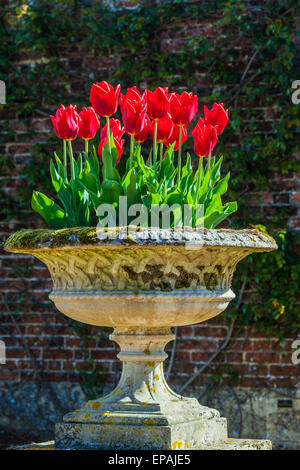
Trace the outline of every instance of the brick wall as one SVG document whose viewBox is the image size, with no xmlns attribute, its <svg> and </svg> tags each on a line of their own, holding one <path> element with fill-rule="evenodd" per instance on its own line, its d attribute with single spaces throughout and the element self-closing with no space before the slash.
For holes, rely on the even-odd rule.
<svg viewBox="0 0 300 470">
<path fill-rule="evenodd" d="M 0 277 L 1 337 L 6 343 L 7 361 L 5 365 L 0 365 L 0 380 L 15 381 L 32 381 L 37 380 L 78 382 L 80 376 L 78 369 L 85 366 L 90 358 L 95 360 L 94 367 L 100 370 L 99 375 L 104 383 L 116 383 L 121 365 L 115 359 L 118 347 L 108 340 L 108 331 L 86 327 L 93 338 L 86 348 L 80 347 L 80 338 L 74 333 L 73 324 L 55 309 L 47 299 L 51 284 L 47 270 L 41 263 L 29 256 L 7 254 L 2 250 L 0 258 Z M 17 229 L 42 226 L 42 221 L 32 212 L 19 207 L 16 188 L 23 184 L 22 175 L 32 156 L 32 146 L 38 142 L 51 153 L 55 143 L 49 140 L 52 130 L 48 114 L 55 110 L 42 101 L 41 106 L 27 120 L 18 120 L 15 107 L 11 106 L 0 111 L 1 124 L 8 120 L 7 140 L 0 150 L 14 166 L 12 170 L 8 163 L 1 176 L 1 186 L 5 194 L 17 199 L 11 207 L 11 217 L 1 225 L 1 241 L 5 241 L 8 235 Z M 238 373 L 238 384 L 242 387 L 294 387 L 299 385 L 299 367 L 291 363 L 291 343 L 295 338 L 288 339 L 284 347 L 276 340 L 266 341 L 264 336 L 247 328 L 236 328 L 233 333 L 235 339 L 225 353 L 220 353 L 213 365 L 230 363 L 234 372 Z M 212 353 L 219 347 L 226 338 L 227 329 L 221 317 L 199 325 L 179 328 L 174 364 L 169 381 L 178 386 L 207 361 Z M 273 192 L 257 194 L 249 191 L 248 198 L 253 213 L 260 212 L 267 223 L 274 213 L 279 214 L 283 211 L 288 214 L 284 224 L 290 229 L 300 230 L 300 203 L 299 179 L 293 172 L 284 176 L 273 173 L 271 177 Z M 59 60 L 62 69 L 69 71 L 70 88 L 65 100 L 70 102 L 72 94 L 82 87 L 83 80 L 90 81 L 91 76 L 98 80 L 108 79 L 110 69 L 117 66 L 123 56 L 96 58 L 92 55 L 75 52 L 66 55 L 62 50 Z M 175 53 L 183 42 L 184 30 L 188 27 L 190 36 L 201 33 L 210 34 L 211 24 L 192 20 L 188 23 L 163 28 L 162 37 L 162 49 Z M 259 118 L 258 132 L 267 137 L 276 116 L 271 106 L 255 109 Z M 21 71 L 41 64 L 43 60 L 36 51 L 20 51 L 20 57 L 16 65 Z M 194 387 L 209 384 L 213 369 L 209 367 L 193 382 Z M 236 44 L 242 71 L 250 56 L 243 44 Z M 199 73 L 198 96 L 205 95 L 207 85 L 204 71 Z M 240 103 L 246 103 L 246 95 L 241 92 Z M 20 223 L 21 211 L 28 217 Z M 17 132 L 14 138 L 10 138 L 10 130 Z M 34 135 L 27 134 L 30 129 L 35 131 Z M 246 292 L 245 299 L 252 293 Z M 54 82 L 53 87 L 60 86 Z"/>
</svg>

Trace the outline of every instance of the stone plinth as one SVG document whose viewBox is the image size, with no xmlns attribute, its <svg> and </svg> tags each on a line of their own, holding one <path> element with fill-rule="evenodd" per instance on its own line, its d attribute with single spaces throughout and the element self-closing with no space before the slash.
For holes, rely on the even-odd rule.
<svg viewBox="0 0 300 470">
<path fill-rule="evenodd" d="M 206 446 L 204 445 L 195 450 L 272 450 L 272 444 L 269 440 L 249 439 L 234 439 L 228 438 L 223 443 L 216 446 Z M 55 441 L 48 441 L 50 442 L 38 443 L 32 443 L 27 445 L 19 446 L 13 446 L 8 450 L 63 450 L 56 447 Z M 177 448 L 172 450 L 183 450 L 176 447 Z M 75 450 L 67 448 L 66 450 Z"/>
</svg>

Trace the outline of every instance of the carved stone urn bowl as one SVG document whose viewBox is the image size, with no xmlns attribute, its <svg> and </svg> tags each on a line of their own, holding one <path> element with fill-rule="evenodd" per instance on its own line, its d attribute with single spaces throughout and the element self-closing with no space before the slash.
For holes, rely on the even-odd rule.
<svg viewBox="0 0 300 470">
<path fill-rule="evenodd" d="M 89 401 L 82 408 L 64 415 L 63 422 L 56 425 L 55 444 L 57 448 L 134 449 L 173 449 L 270 448 L 269 441 L 246 440 L 235 443 L 228 440 L 226 419 L 221 417 L 218 411 L 200 405 L 195 398 L 187 398 L 173 392 L 166 383 L 163 372 L 163 362 L 167 356 L 164 350 L 165 345 L 174 339 L 171 327 L 200 323 L 221 313 L 234 297 L 231 287 L 232 277 L 238 262 L 251 253 L 276 250 L 276 243 L 270 236 L 255 230 L 216 230 L 184 231 L 156 229 L 128 232 L 127 228 L 119 229 L 114 233 L 93 228 L 75 228 L 59 230 L 23 230 L 9 237 L 5 247 L 7 251 L 32 254 L 46 264 L 53 280 L 53 290 L 50 297 L 60 311 L 70 318 L 87 324 L 111 327 L 115 329 L 110 338 L 119 344 L 121 351 L 117 356 L 123 363 L 123 369 L 119 383 L 111 393 L 98 399 Z"/>
</svg>

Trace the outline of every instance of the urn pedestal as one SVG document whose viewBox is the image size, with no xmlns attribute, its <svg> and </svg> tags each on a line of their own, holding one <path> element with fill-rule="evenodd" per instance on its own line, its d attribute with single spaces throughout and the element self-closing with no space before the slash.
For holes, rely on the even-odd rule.
<svg viewBox="0 0 300 470">
<path fill-rule="evenodd" d="M 238 262 L 252 252 L 269 251 L 277 248 L 273 238 L 254 230 L 210 230 L 181 232 L 174 230 L 150 230 L 128 233 L 126 229 L 120 230 L 112 237 L 110 233 L 96 233 L 96 229 L 79 228 L 54 231 L 49 230 L 21 231 L 10 237 L 5 247 L 9 251 L 33 254 L 48 266 L 54 286 L 50 297 L 60 311 L 69 317 L 86 324 L 114 327 L 114 332 L 109 338 L 119 344 L 121 351 L 117 356 L 123 363 L 123 369 L 118 386 L 108 395 L 88 402 L 80 409 L 68 413 L 55 428 L 55 448 L 114 449 L 224 449 L 228 448 L 269 449 L 271 445 L 270 441 L 242 440 L 228 440 L 226 419 L 221 417 L 218 411 L 200 405 L 196 399 L 183 397 L 173 392 L 166 383 L 163 372 L 163 362 L 167 356 L 164 350 L 165 345 L 174 338 L 170 327 L 199 323 L 215 316 L 222 312 L 234 297 L 231 287 L 232 276 Z"/>
</svg>

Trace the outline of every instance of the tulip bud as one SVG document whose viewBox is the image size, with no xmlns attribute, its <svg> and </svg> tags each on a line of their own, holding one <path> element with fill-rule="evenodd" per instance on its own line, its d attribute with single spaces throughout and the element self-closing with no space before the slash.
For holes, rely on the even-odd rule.
<svg viewBox="0 0 300 470">
<path fill-rule="evenodd" d="M 143 101 L 144 95 L 141 95 L 138 89 L 134 86 L 135 87 L 128 88 L 126 93 L 125 95 L 121 93 L 120 96 L 119 103 L 122 114 L 123 112 L 123 106 L 126 99 L 128 99 L 133 102 L 139 102 Z"/>
<path fill-rule="evenodd" d="M 197 96 L 190 93 L 184 92 L 180 95 L 174 93 L 171 95 L 170 102 L 170 113 L 175 124 L 179 126 L 187 126 L 194 117 L 197 112 L 198 100 Z"/>
<path fill-rule="evenodd" d="M 150 119 L 159 119 L 165 117 L 169 109 L 169 101 L 168 88 L 163 88 L 159 87 L 153 92 L 146 90 L 145 93 L 145 97 L 147 105 L 147 111 Z"/>
<path fill-rule="evenodd" d="M 228 108 L 225 112 L 224 106 L 223 108 L 223 103 L 220 104 L 214 103 L 211 111 L 210 112 L 206 106 L 204 106 L 204 111 L 205 119 L 203 120 L 206 125 L 218 126 L 217 127 L 217 131 L 218 135 L 222 134 L 222 133 L 228 122 Z"/>
<path fill-rule="evenodd" d="M 79 114 L 81 120 L 79 128 L 79 135 L 82 139 L 87 140 L 93 139 L 94 138 L 96 133 L 100 126 L 100 120 L 98 116 L 92 107 L 83 107 L 81 112 Z"/>
<path fill-rule="evenodd" d="M 123 121 L 126 132 L 131 136 L 137 134 L 143 130 L 145 120 L 146 110 L 146 104 L 141 101 L 130 101 L 129 99 L 125 99 L 122 106 L 123 109 L 122 112 Z"/>
<path fill-rule="evenodd" d="M 174 124 L 169 114 L 166 114 L 166 116 L 160 119 L 158 119 L 157 124 L 157 143 L 161 143 L 167 140 L 170 136 L 173 129 Z M 155 121 L 152 121 L 150 125 L 150 135 L 152 139 L 154 139 L 155 123 Z"/>
<path fill-rule="evenodd" d="M 199 157 L 205 157 L 209 155 L 212 151 L 216 145 L 218 139 L 217 134 L 217 127 L 210 125 L 207 126 L 199 120 L 198 124 L 196 126 L 193 130 L 192 133 L 194 141 L 194 148 L 195 154 Z"/>
<path fill-rule="evenodd" d="M 103 82 L 94 84 L 92 86 L 90 96 L 90 101 L 95 111 L 100 115 L 104 117 L 110 117 L 116 112 L 118 104 L 118 100 L 120 91 L 120 84 L 114 89 L 111 85 L 104 81 Z"/>
<path fill-rule="evenodd" d="M 61 139 L 66 140 L 74 140 L 77 136 L 81 119 L 77 111 L 77 106 L 71 105 L 65 108 L 63 104 L 56 112 L 56 116 L 50 116 L 54 129 L 56 136 Z"/>
</svg>

